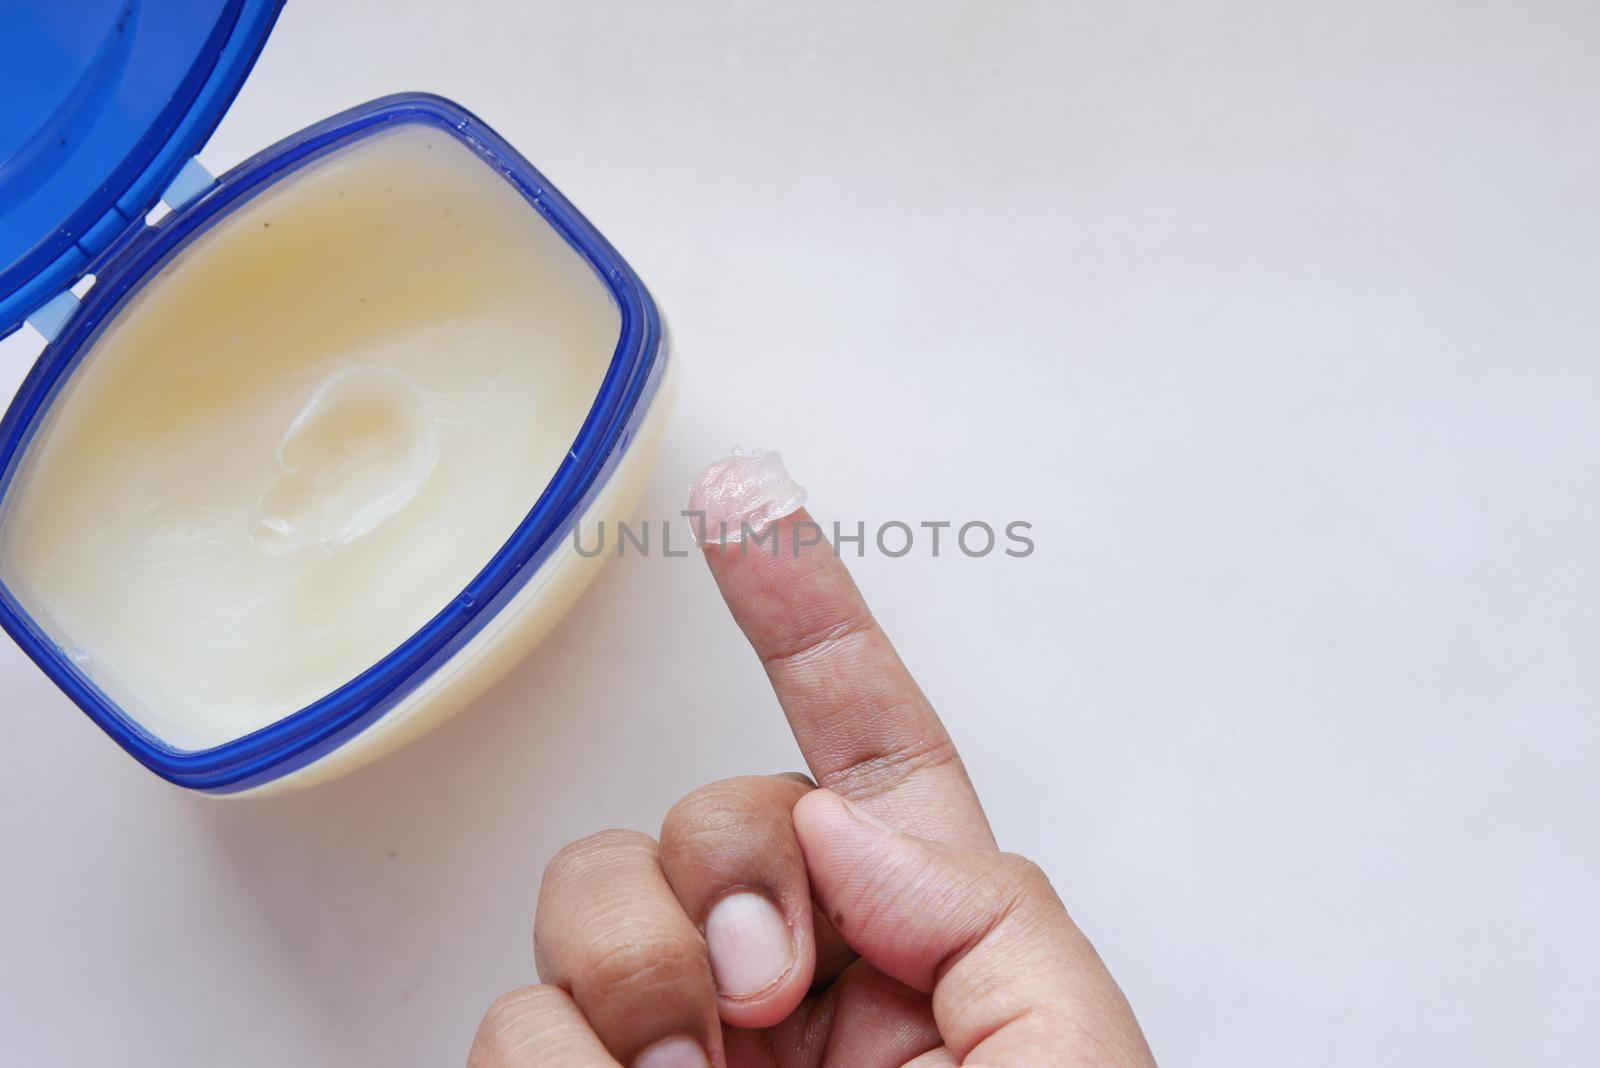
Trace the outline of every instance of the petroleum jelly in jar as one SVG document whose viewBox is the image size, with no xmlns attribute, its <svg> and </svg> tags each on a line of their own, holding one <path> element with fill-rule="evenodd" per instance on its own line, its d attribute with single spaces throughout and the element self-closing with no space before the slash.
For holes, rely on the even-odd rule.
<svg viewBox="0 0 1600 1068">
<path fill-rule="evenodd" d="M 330 693 L 399 646 L 463 590 L 523 519 L 568 451 L 595 397 L 618 338 L 620 314 L 591 269 L 507 181 L 445 133 L 418 125 L 364 139 L 263 192 L 181 251 L 118 313 L 67 383 L 19 468 L 0 522 L 0 575 L 21 604 L 92 681 L 147 731 L 181 750 L 209 747 L 261 728 Z"/>
</svg>

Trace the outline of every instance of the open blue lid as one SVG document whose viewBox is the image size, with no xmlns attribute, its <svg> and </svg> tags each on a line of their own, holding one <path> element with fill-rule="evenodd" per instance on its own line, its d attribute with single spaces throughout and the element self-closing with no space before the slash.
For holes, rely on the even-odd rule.
<svg viewBox="0 0 1600 1068">
<path fill-rule="evenodd" d="M 284 0 L 53 0 L 6 5 L 0 38 L 0 338 L 12 333 L 33 313 L 94 269 L 98 259 L 139 226 L 181 169 L 206 142 L 241 87 L 275 21 Z"/>
</svg>

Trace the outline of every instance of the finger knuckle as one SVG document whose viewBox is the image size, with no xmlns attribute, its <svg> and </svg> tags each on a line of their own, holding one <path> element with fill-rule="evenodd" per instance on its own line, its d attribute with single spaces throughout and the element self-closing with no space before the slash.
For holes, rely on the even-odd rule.
<svg viewBox="0 0 1600 1068">
<path fill-rule="evenodd" d="M 559 883 L 578 876 L 601 861 L 623 851 L 650 848 L 653 842 L 648 836 L 636 831 L 617 829 L 600 831 L 569 843 L 557 852 L 547 865 L 544 875 L 545 886 Z"/>
<path fill-rule="evenodd" d="M 674 873 L 689 870 L 710 878 L 739 866 L 740 860 L 752 853 L 753 830 L 734 815 L 725 811 L 697 820 L 686 820 L 675 825 L 670 832 L 663 830 L 662 854 L 664 867 Z"/>
<path fill-rule="evenodd" d="M 998 911 L 1001 916 L 1018 915 L 1036 916 L 1063 908 L 1047 872 L 1033 860 L 1015 853 L 1003 853 L 997 855 L 997 862 L 990 876 L 990 895 L 999 905 Z"/>
<path fill-rule="evenodd" d="M 610 945 L 591 947 L 590 963 L 575 978 L 575 982 L 584 988 L 586 995 L 598 998 L 617 998 L 636 997 L 643 992 L 658 988 L 678 988 L 710 974 L 703 947 L 686 937 L 669 934 L 657 934 L 632 938 Z"/>
<path fill-rule="evenodd" d="M 1019 854 L 1007 852 L 1000 854 L 1001 868 L 1011 882 L 1033 889 L 1049 888 L 1051 884 L 1049 876 L 1039 864 L 1027 857 Z"/>
<path fill-rule="evenodd" d="M 469 1057 L 469 1068 L 476 1068 L 511 1063 L 513 1058 L 530 1047 L 537 1038 L 540 1027 L 539 1022 L 551 998 L 560 996 L 558 992 L 543 986 L 527 986 L 501 995 L 487 1009 L 476 1032 Z"/>
<path fill-rule="evenodd" d="M 713 875 L 746 869 L 753 859 L 787 854 L 795 850 L 790 814 L 796 790 L 793 781 L 780 781 L 774 777 L 747 777 L 716 782 L 687 795 L 668 813 L 661 830 L 661 852 L 664 866 L 674 870 L 693 865 Z"/>
<path fill-rule="evenodd" d="M 879 796 L 890 792 L 914 777 L 932 771 L 959 764 L 959 756 L 951 739 L 943 731 L 897 747 L 863 756 L 844 765 L 827 776 L 829 788 L 855 796 Z M 907 697 L 884 710 L 874 710 L 872 714 L 883 719 L 895 719 L 903 708 L 920 702 L 920 698 Z M 855 714 L 850 709 L 843 714 Z"/>
<path fill-rule="evenodd" d="M 809 661 L 824 660 L 849 645 L 871 640 L 878 631 L 877 621 L 868 613 L 862 611 L 828 619 L 821 624 L 798 630 L 763 656 L 763 661 L 769 670 L 781 670 L 787 665 L 799 665 Z"/>
<path fill-rule="evenodd" d="M 664 843 L 669 840 L 708 829 L 719 829 L 736 826 L 755 804 L 754 797 L 757 781 L 752 777 L 738 777 L 711 783 L 684 796 L 669 811 L 663 822 L 662 836 Z"/>
</svg>

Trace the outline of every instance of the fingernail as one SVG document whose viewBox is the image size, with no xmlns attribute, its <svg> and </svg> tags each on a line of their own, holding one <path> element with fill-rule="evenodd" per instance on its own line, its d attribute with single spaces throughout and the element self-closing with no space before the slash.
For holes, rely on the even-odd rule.
<svg viewBox="0 0 1600 1068">
<path fill-rule="evenodd" d="M 680 1036 L 660 1041 L 647 1048 L 633 1061 L 632 1068 L 707 1068 L 708 1061 L 698 1042 L 688 1037 Z"/>
<path fill-rule="evenodd" d="M 751 892 L 737 892 L 724 897 L 714 905 L 706 920 L 705 932 L 713 973 L 719 993 L 734 997 L 748 996 L 770 987 L 787 972 L 794 959 L 793 941 L 789 927 L 775 905 L 764 896 Z"/>
<path fill-rule="evenodd" d="M 840 795 L 834 795 L 837 796 L 851 816 L 860 822 L 885 832 L 893 834 L 900 833 L 895 829 L 863 808 Z"/>
</svg>

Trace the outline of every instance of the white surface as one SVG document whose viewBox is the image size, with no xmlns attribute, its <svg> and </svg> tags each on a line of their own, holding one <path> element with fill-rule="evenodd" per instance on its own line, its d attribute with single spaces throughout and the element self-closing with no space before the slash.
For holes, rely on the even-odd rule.
<svg viewBox="0 0 1600 1068">
<path fill-rule="evenodd" d="M 821 519 L 1030 519 L 1040 547 L 1032 559 L 868 558 L 855 570 L 961 744 L 1005 845 L 1041 860 L 1127 990 L 1167 1064 L 1568 1064 L 1588 1060 L 1597 930 L 1600 468 L 1600 251 L 1600 13 L 1591 2 L 897 4 L 448 4 L 291 4 L 252 81 L 204 159 L 217 169 L 336 109 L 395 89 L 432 88 L 477 109 L 587 211 L 640 270 L 671 317 L 684 372 L 681 408 L 646 508 L 670 515 L 695 468 L 735 442 L 781 449 Z M 767 689 L 697 560 L 633 560 L 613 564 L 548 644 L 478 707 L 399 755 L 327 788 L 256 804 L 207 802 L 167 788 L 114 748 L 8 645 L 0 650 L 3 751 L 0 1019 L 9 1064 L 458 1064 L 487 1001 L 531 977 L 530 912 L 542 863 L 565 840 L 610 824 L 650 829 L 679 794 L 723 775 L 795 767 L 796 755 Z M 0 346 L 8 381 L 23 374 L 31 343 Z"/>
</svg>

